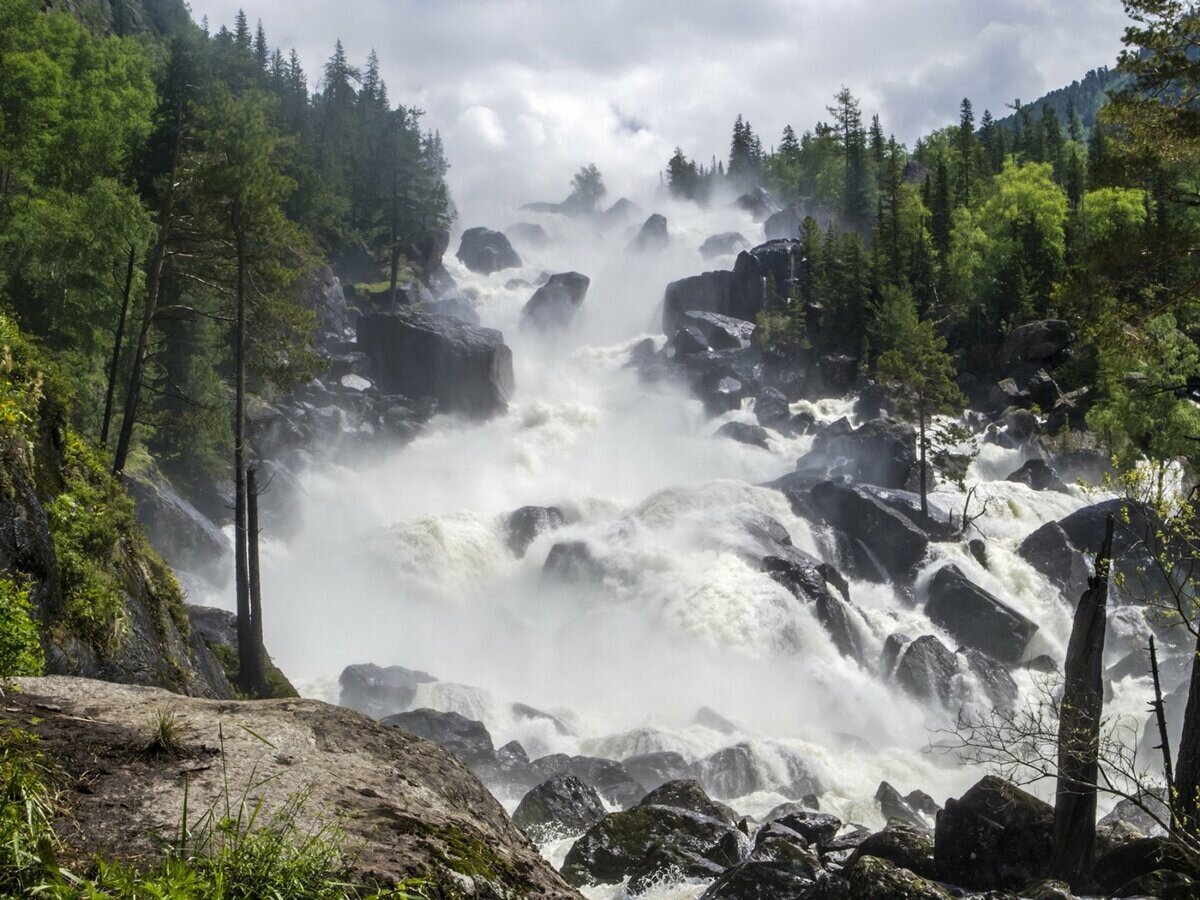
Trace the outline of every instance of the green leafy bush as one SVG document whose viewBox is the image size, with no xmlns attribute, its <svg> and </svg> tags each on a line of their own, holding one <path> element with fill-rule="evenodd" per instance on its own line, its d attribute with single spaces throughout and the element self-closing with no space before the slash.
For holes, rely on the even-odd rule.
<svg viewBox="0 0 1200 900">
<path fill-rule="evenodd" d="M 44 668 L 44 660 L 37 623 L 31 618 L 32 608 L 29 597 L 29 587 L 4 577 L 0 582 L 0 677 L 31 676 L 41 675 Z"/>
</svg>

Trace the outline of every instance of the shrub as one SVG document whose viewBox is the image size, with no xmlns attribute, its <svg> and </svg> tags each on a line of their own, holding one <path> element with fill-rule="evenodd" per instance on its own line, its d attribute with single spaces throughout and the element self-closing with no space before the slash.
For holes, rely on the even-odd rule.
<svg viewBox="0 0 1200 900">
<path fill-rule="evenodd" d="M 37 623 L 33 619 L 28 587 L 8 578 L 0 578 L 0 678 L 41 675 L 44 668 L 44 660 Z"/>
</svg>

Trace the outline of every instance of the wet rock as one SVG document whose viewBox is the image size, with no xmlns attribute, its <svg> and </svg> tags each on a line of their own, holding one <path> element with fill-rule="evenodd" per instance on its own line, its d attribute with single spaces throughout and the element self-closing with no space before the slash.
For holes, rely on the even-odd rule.
<svg viewBox="0 0 1200 900">
<path fill-rule="evenodd" d="M 592 757 L 553 754 L 534 761 L 531 765 L 546 778 L 565 773 L 574 775 L 597 791 L 605 800 L 622 808 L 630 807 L 647 794 L 646 789 L 632 778 L 620 763 L 611 760 Z"/>
<path fill-rule="evenodd" d="M 669 782 L 651 791 L 636 805 L 641 806 L 664 806 L 685 810 L 720 821 L 732 826 L 737 823 L 738 817 L 734 810 L 725 804 L 714 801 L 707 795 L 699 782 L 693 779 L 682 779 Z"/>
<path fill-rule="evenodd" d="M 910 871 L 874 856 L 862 856 L 847 871 L 850 884 L 849 900 L 879 900 L 883 898 L 896 898 L 904 900 L 948 900 L 952 896 L 945 888 Z"/>
<path fill-rule="evenodd" d="M 467 268 L 476 273 L 487 275 L 507 268 L 520 267 L 523 263 L 506 236 L 502 233 L 482 227 L 474 227 L 463 232 L 456 256 Z"/>
<path fill-rule="evenodd" d="M 799 833 L 776 821 L 771 821 L 761 827 L 755 834 L 751 860 L 783 862 L 812 857 L 808 850 L 809 842 Z"/>
<path fill-rule="evenodd" d="M 879 419 L 868 422 L 854 429 L 845 418 L 822 430 L 815 439 L 811 451 L 802 460 L 798 468 L 827 465 L 838 460 L 848 460 L 851 466 L 846 471 L 854 481 L 886 488 L 904 488 L 916 463 L 915 432 L 909 425 Z"/>
<path fill-rule="evenodd" d="M 700 247 L 699 251 L 705 260 L 723 256 L 732 255 L 749 246 L 749 242 L 739 232 L 726 232 L 720 234 L 709 236 Z"/>
<path fill-rule="evenodd" d="M 990 568 L 988 560 L 987 547 L 986 543 L 980 538 L 976 538 L 969 541 L 967 545 L 968 552 L 985 570 Z"/>
<path fill-rule="evenodd" d="M 1162 900 L 1192 900 L 1200 895 L 1200 883 L 1183 873 L 1164 869 L 1160 869 L 1134 878 L 1117 889 L 1112 896 L 1118 898 L 1149 897 L 1162 898 Z"/>
<path fill-rule="evenodd" d="M 1040 363 L 1053 360 L 1069 346 L 1072 338 L 1069 323 L 1063 320 L 1045 320 L 1028 323 L 1016 328 L 1007 336 L 1001 351 L 1001 362 L 1005 367 L 1026 363 Z"/>
<path fill-rule="evenodd" d="M 738 208 L 751 214 L 754 221 L 761 222 L 779 209 L 779 205 L 771 193 L 764 188 L 759 186 L 741 195 L 736 199 L 735 204 Z"/>
<path fill-rule="evenodd" d="M 912 579 L 918 565 L 925 556 L 929 542 L 928 536 L 907 517 L 860 488 L 827 481 L 815 485 L 810 492 L 813 507 L 825 523 L 841 531 L 867 551 L 867 555 L 882 567 L 882 572 L 863 571 L 862 575 L 877 581 L 892 580 L 907 581 Z"/>
<path fill-rule="evenodd" d="M 786 297 L 790 295 L 793 278 L 803 254 L 802 246 L 798 240 L 773 240 L 740 253 L 735 262 L 728 310 L 714 310 L 752 322 L 765 306 L 768 294 L 766 285 L 768 277 L 773 283 L 775 297 Z"/>
<path fill-rule="evenodd" d="M 518 720 L 545 722 L 551 724 L 557 733 L 563 735 L 570 735 L 574 732 L 562 719 L 523 703 L 512 703 L 511 711 Z"/>
<path fill-rule="evenodd" d="M 684 778 L 688 769 L 688 764 L 682 755 L 673 751 L 658 751 L 628 757 L 622 760 L 622 764 L 631 777 L 652 792 L 663 785 Z"/>
<path fill-rule="evenodd" d="M 688 773 L 701 783 L 711 795 L 720 799 L 731 799 L 743 796 L 765 787 L 748 745 L 740 745 L 723 749 L 693 764 Z"/>
<path fill-rule="evenodd" d="M 1006 481 L 1024 484 L 1038 491 L 1054 491 L 1068 494 L 1068 488 L 1051 466 L 1043 460 L 1037 459 L 1030 459 L 1006 478 Z"/>
<path fill-rule="evenodd" d="M 875 799 L 885 820 L 897 819 L 908 824 L 923 828 L 926 827 L 926 822 L 920 813 L 910 805 L 904 797 L 887 781 L 882 781 L 875 794 Z"/>
<path fill-rule="evenodd" d="M 1061 525 L 1057 522 L 1049 522 L 1032 532 L 1019 546 L 1018 554 L 1045 576 L 1068 598 L 1077 598 L 1086 589 L 1090 570 L 1081 552 L 1072 545 Z"/>
<path fill-rule="evenodd" d="M 813 810 L 801 810 L 774 817 L 767 820 L 788 828 L 804 837 L 810 846 L 814 845 L 823 847 L 833 841 L 842 826 L 842 821 L 834 815 Z"/>
<path fill-rule="evenodd" d="M 783 239 L 795 239 L 798 235 L 805 218 L 810 214 L 808 200 L 798 200 L 767 218 L 764 223 L 764 235 L 768 240 Z"/>
<path fill-rule="evenodd" d="M 556 333 L 564 331 L 570 326 L 586 297 L 590 284 L 590 278 L 577 272 L 553 274 L 548 282 L 537 289 L 522 311 L 521 327 L 535 329 L 545 333 Z"/>
<path fill-rule="evenodd" d="M 961 643 L 1005 663 L 1017 663 L 1039 627 L 1026 617 L 967 579 L 960 569 L 952 564 L 939 569 L 930 582 L 925 611 L 933 622 L 943 628 Z"/>
<path fill-rule="evenodd" d="M 700 895 L 701 900 L 758 900 L 762 898 L 778 898 L 782 900 L 789 898 L 809 898 L 815 896 L 811 892 L 821 871 L 818 863 L 813 865 L 782 862 L 750 860 L 728 869 Z"/>
<path fill-rule="evenodd" d="M 708 352 L 710 349 L 704 336 L 697 327 L 688 326 L 680 328 L 673 336 L 669 342 L 672 353 L 676 360 Z"/>
<path fill-rule="evenodd" d="M 975 677 L 992 705 L 1002 711 L 1011 711 L 1015 706 L 1018 696 L 1018 687 L 1005 666 L 991 657 L 969 647 L 963 647 L 958 649 L 958 655 L 965 660 L 968 668 Z"/>
<path fill-rule="evenodd" d="M 765 450 L 769 449 L 769 436 L 767 431 L 760 426 L 736 421 L 724 423 L 717 431 L 716 435 Z"/>
<path fill-rule="evenodd" d="M 576 887 L 599 883 L 618 883 L 637 873 L 657 847 L 668 847 L 677 852 L 708 858 L 721 838 L 730 830 L 728 826 L 714 819 L 679 809 L 661 806 L 640 806 L 624 812 L 610 814 L 589 829 L 569 850 L 562 868 L 562 876 Z"/>
<path fill-rule="evenodd" d="M 151 466 L 141 471 L 126 471 L 123 481 L 134 501 L 138 520 L 155 550 L 173 567 L 198 574 L 219 584 L 225 583 L 232 568 L 232 547 L 220 528 L 178 493 L 156 467 Z"/>
<path fill-rule="evenodd" d="M 663 316 L 663 332 L 671 336 L 683 323 L 683 314 L 689 311 L 705 311 L 728 315 L 732 313 L 731 290 L 733 282 L 733 273 L 728 271 L 715 271 L 689 277 L 670 283 L 665 290 Z"/>
<path fill-rule="evenodd" d="M 668 223 L 666 218 L 660 214 L 654 213 L 643 224 L 638 233 L 629 244 L 629 250 L 637 252 L 657 252 L 666 248 L 669 243 Z"/>
<path fill-rule="evenodd" d="M 1022 890 L 1021 895 L 1029 900 L 1075 900 L 1068 883 L 1052 879 L 1043 879 L 1028 886 Z"/>
<path fill-rule="evenodd" d="M 471 720 L 455 712 L 442 712 L 426 708 L 390 715 L 382 719 L 381 724 L 402 729 L 407 732 L 434 742 L 448 751 L 466 766 L 471 767 L 490 762 L 494 754 L 494 748 L 491 736 L 482 722 Z"/>
<path fill-rule="evenodd" d="M 525 506 L 511 513 L 507 521 L 508 543 L 510 549 L 517 558 L 523 558 L 528 547 L 539 535 L 559 529 L 566 524 L 566 516 L 558 507 Z"/>
<path fill-rule="evenodd" d="M 552 777 L 527 793 L 512 815 L 512 821 L 538 843 L 553 837 L 561 837 L 582 833 L 606 815 L 606 809 L 598 793 L 574 775 L 562 774 Z"/>
<path fill-rule="evenodd" d="M 763 570 L 798 598 L 813 604 L 817 618 L 842 654 L 859 662 L 862 658 L 861 640 L 845 599 L 836 596 L 828 589 L 827 579 L 818 566 L 804 560 L 797 550 L 787 558 L 765 557 L 761 564 Z"/>
<path fill-rule="evenodd" d="M 357 664 L 346 667 L 341 674 L 339 704 L 377 718 L 408 710 L 412 704 L 419 685 L 434 682 L 438 680 L 427 673 L 398 666 L 382 667 L 372 664 Z"/>
<path fill-rule="evenodd" d="M 754 402 L 754 411 L 759 424 L 765 427 L 770 427 L 785 433 L 792 432 L 790 405 L 785 395 L 777 389 L 771 388 L 765 388 L 756 395 Z"/>
<path fill-rule="evenodd" d="M 450 297 L 424 304 L 423 309 L 431 314 L 449 317 L 473 326 L 480 326 L 480 318 L 473 304 L 464 298 L 460 297 Z"/>
<path fill-rule="evenodd" d="M 894 652 L 896 656 L 894 678 L 901 687 L 914 696 L 924 699 L 938 699 L 944 704 L 950 701 L 952 681 L 959 672 L 957 657 L 936 636 L 923 635 L 894 651 L 885 645 L 885 658 Z M 888 638 L 888 644 L 893 646 L 897 635 Z"/>
<path fill-rule="evenodd" d="M 713 312 L 701 311 L 689 311 L 684 313 L 682 318 L 684 326 L 696 328 L 704 337 L 708 346 L 715 351 L 745 349 L 750 347 L 752 335 L 756 327 L 754 323 Z"/>
<path fill-rule="evenodd" d="M 472 418 L 485 418 L 505 411 L 514 386 L 511 352 L 499 331 L 471 326 L 453 319 L 403 309 L 395 312 L 362 316 L 358 322 L 357 343 L 371 359 L 376 382 L 384 394 L 401 394 L 408 397 L 435 397 L 440 411 L 460 413 Z"/>
<path fill-rule="evenodd" d="M 933 835 L 925 828 L 893 821 L 883 831 L 872 834 L 858 845 L 847 867 L 852 868 L 861 857 L 870 856 L 885 860 L 925 878 L 935 878 Z"/>
<path fill-rule="evenodd" d="M 669 845 L 654 845 L 645 859 L 640 862 L 628 882 L 625 892 L 629 897 L 636 897 L 682 880 L 710 880 L 719 876 L 727 867 L 725 862 L 707 858 L 696 852 L 682 849 Z M 735 837 L 735 832 L 729 832 L 713 849 L 711 856 L 722 856 L 721 848 L 724 842 Z"/>
<path fill-rule="evenodd" d="M 606 574 L 605 568 L 595 555 L 588 544 L 582 541 L 560 542 L 552 546 L 542 571 L 543 580 L 552 580 L 566 583 L 598 585 L 602 582 Z"/>
<path fill-rule="evenodd" d="M 1168 839 L 1163 837 L 1147 837 L 1129 841 L 1099 855 L 1095 862 L 1094 875 L 1096 885 L 1103 894 L 1113 894 L 1132 881 L 1162 870 L 1181 873 L 1194 877 L 1196 873 L 1183 852 Z"/>
<path fill-rule="evenodd" d="M 718 378 L 710 389 L 706 390 L 701 398 L 708 416 L 714 417 L 740 408 L 742 401 L 747 395 L 747 388 L 741 381 L 735 378 L 726 376 Z"/>
<path fill-rule="evenodd" d="M 976 890 L 1016 890 L 1047 875 L 1053 840 L 1053 810 L 1049 805 L 995 776 L 986 776 L 958 799 L 949 799 L 937 818 L 934 853 L 937 876 L 940 880 Z"/>
</svg>

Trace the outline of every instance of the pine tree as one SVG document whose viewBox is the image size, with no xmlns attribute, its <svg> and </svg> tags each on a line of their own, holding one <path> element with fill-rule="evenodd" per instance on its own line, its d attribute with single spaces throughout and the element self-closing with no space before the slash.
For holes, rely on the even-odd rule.
<svg viewBox="0 0 1200 900">
<path fill-rule="evenodd" d="M 268 45 L 262 21 L 260 19 L 257 23 L 253 47 L 253 51 L 256 63 L 261 71 L 266 71 L 270 54 L 270 49 Z"/>
<path fill-rule="evenodd" d="M 960 107 L 960 121 L 956 137 L 956 176 L 956 204 L 960 206 L 969 206 L 971 202 L 976 165 L 976 140 L 974 130 L 974 117 L 972 105 L 968 98 L 964 98 Z"/>
</svg>

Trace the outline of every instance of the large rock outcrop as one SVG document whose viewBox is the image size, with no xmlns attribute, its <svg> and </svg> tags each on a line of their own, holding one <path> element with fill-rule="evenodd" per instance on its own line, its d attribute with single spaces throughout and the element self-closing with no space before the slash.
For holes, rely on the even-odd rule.
<svg viewBox="0 0 1200 900">
<path fill-rule="evenodd" d="M 949 633 L 960 643 L 984 653 L 1002 662 L 1011 664 L 1019 661 L 1038 627 L 1035 623 L 968 579 L 957 566 L 951 564 L 938 570 L 930 581 L 928 599 L 925 610 L 930 619 Z"/>
<path fill-rule="evenodd" d="M 456 256 L 469 270 L 486 275 L 509 268 L 520 267 L 523 263 L 506 236 L 502 233 L 482 227 L 474 227 L 463 232 Z"/>
<path fill-rule="evenodd" d="M 439 411 L 457 413 L 474 418 L 485 418 L 505 411 L 514 388 L 512 354 L 499 331 L 475 327 L 454 319 L 429 315 L 413 310 L 403 309 L 393 312 L 363 316 L 358 323 L 357 344 L 370 357 L 376 382 L 384 393 L 436 398 Z"/>
<path fill-rule="evenodd" d="M 5 700 L 7 717 L 39 737 L 38 747 L 70 783 L 87 783 L 87 791 L 70 791 L 70 823 L 61 830 L 67 847 L 59 861 L 70 867 L 90 865 L 94 854 L 138 864 L 161 858 L 177 839 L 184 784 L 179 773 L 186 770 L 188 805 L 196 811 L 223 808 L 224 798 L 251 791 L 263 822 L 288 810 L 298 796 L 305 798 L 300 812 L 302 828 L 335 821 L 345 836 L 345 860 L 351 876 L 393 884 L 414 876 L 429 879 L 432 896 L 476 897 L 533 896 L 566 900 L 578 897 L 540 856 L 483 786 L 442 748 L 399 729 L 384 727 L 359 713 L 306 699 L 242 702 L 187 699 L 160 690 L 69 678 L 21 679 L 20 689 Z M 182 754 L 146 752 L 156 716 L 172 713 Z"/>
<path fill-rule="evenodd" d="M 553 274 L 547 283 L 538 288 L 523 309 L 521 328 L 532 328 L 547 333 L 562 332 L 570 326 L 584 301 L 590 284 L 590 278 L 577 272 Z"/>
</svg>

